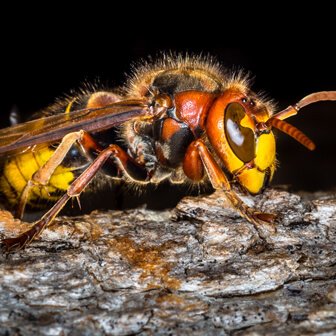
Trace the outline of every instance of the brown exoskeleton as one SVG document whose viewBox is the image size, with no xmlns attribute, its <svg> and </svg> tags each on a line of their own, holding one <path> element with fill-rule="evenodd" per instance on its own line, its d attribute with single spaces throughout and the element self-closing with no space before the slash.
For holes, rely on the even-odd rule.
<svg viewBox="0 0 336 336">
<path fill-rule="evenodd" d="M 245 205 L 232 188 L 232 180 L 251 194 L 257 194 L 265 188 L 273 177 L 276 167 L 276 144 L 272 128 L 277 128 L 291 136 L 312 151 L 315 145 L 301 132 L 283 120 L 296 114 L 300 108 L 317 101 L 336 100 L 336 92 L 319 92 L 307 96 L 295 105 L 276 113 L 272 105 L 250 90 L 247 80 L 243 76 L 226 73 L 212 60 L 199 58 L 167 57 L 153 65 L 146 65 L 139 68 L 124 89 L 117 92 L 99 91 L 87 93 L 65 100 L 45 112 L 41 118 L 0 130 L 0 154 L 4 159 L 0 182 L 0 190 L 9 202 L 16 206 L 18 217 L 22 217 L 26 204 L 33 206 L 39 198 L 56 201 L 55 205 L 27 231 L 17 237 L 4 239 L 2 245 L 5 251 L 20 249 L 28 244 L 50 224 L 69 199 L 79 196 L 100 170 L 104 179 L 121 179 L 137 184 L 158 183 L 168 178 L 174 183 L 185 181 L 192 183 L 209 182 L 214 189 L 222 189 L 229 201 L 240 214 L 256 226 L 265 225 L 272 226 L 274 215 L 260 212 Z M 117 128 L 124 142 L 120 144 L 103 142 L 98 136 L 103 132 Z M 89 162 L 86 169 L 74 169 L 77 165 L 69 166 L 64 164 L 64 157 L 72 156 L 74 152 Z M 63 191 L 63 196 L 58 196 L 57 191 Z"/>
</svg>

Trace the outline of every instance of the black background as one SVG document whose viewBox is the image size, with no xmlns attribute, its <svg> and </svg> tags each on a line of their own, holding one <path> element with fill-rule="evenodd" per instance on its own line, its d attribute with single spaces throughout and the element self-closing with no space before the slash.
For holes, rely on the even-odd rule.
<svg viewBox="0 0 336 336">
<path fill-rule="evenodd" d="M 195 31 L 167 33 L 153 37 L 147 29 L 145 34 L 141 33 L 141 27 L 130 34 L 117 32 L 107 26 L 87 34 L 79 30 L 53 33 L 43 31 L 44 27 L 33 28 L 27 27 L 16 34 L 12 34 L 3 40 L 2 47 L 1 75 L 0 80 L 3 86 L 0 104 L 1 127 L 7 126 L 8 114 L 14 106 L 23 114 L 27 115 L 53 102 L 55 98 L 81 86 L 82 82 L 95 82 L 97 78 L 104 84 L 113 87 L 123 83 L 132 63 L 150 55 L 154 56 L 163 51 L 186 52 L 198 54 L 202 52 L 216 57 L 226 68 L 243 68 L 254 76 L 254 89 L 263 91 L 277 102 L 279 109 L 285 108 L 310 93 L 323 90 L 336 90 L 336 73 L 335 68 L 336 52 L 332 43 L 325 34 L 323 39 L 317 36 L 304 43 L 305 32 L 296 33 L 290 32 L 286 35 L 270 33 L 273 37 L 263 36 L 262 31 L 231 35 L 215 29 L 204 31 L 201 35 Z M 336 116 L 336 103 L 320 103 L 304 109 L 296 116 L 288 120 L 310 136 L 317 143 L 317 150 L 310 152 L 287 136 L 279 133 L 277 139 L 279 167 L 273 184 L 290 184 L 294 190 L 327 190 L 336 186 L 335 164 L 336 160 L 336 134 L 335 130 Z M 331 29 L 326 28 L 329 34 Z"/>
</svg>

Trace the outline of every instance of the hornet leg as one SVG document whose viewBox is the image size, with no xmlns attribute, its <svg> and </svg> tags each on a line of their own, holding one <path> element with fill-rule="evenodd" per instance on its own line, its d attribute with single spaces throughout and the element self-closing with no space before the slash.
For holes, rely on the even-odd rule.
<svg viewBox="0 0 336 336">
<path fill-rule="evenodd" d="M 227 198 L 230 202 L 241 214 L 245 218 L 254 225 L 257 229 L 261 226 L 267 226 L 267 228 L 273 232 L 275 232 L 275 226 L 271 223 L 275 220 L 275 215 L 267 213 L 258 212 L 246 205 L 231 188 L 231 186 L 226 176 L 212 156 L 202 140 L 196 140 L 190 144 L 187 154 L 188 153 L 193 155 L 186 155 L 184 165 L 184 169 L 191 167 L 200 167 L 201 162 L 214 189 L 220 189 L 224 191 Z M 193 172 L 193 175 L 200 179 L 202 174 Z M 191 174 L 192 169 L 189 168 L 190 172 L 187 176 Z M 193 162 L 189 159 L 193 157 Z M 199 172 L 202 168 L 198 168 Z"/>
<path fill-rule="evenodd" d="M 123 149 L 116 145 L 110 145 L 109 147 L 100 152 L 96 159 L 91 164 L 69 187 L 67 191 L 42 218 L 35 223 L 29 230 L 14 238 L 8 238 L 1 241 L 1 246 L 5 252 L 9 252 L 22 249 L 27 245 L 49 225 L 69 200 L 74 197 L 78 197 L 92 180 L 96 174 L 106 161 L 112 159 L 118 168 L 131 179 L 146 182 L 148 179 L 148 175 L 146 169 L 135 162 L 132 158 L 127 155 Z M 83 137 L 87 143 L 93 144 L 93 140 L 90 135 L 84 132 Z"/>
</svg>

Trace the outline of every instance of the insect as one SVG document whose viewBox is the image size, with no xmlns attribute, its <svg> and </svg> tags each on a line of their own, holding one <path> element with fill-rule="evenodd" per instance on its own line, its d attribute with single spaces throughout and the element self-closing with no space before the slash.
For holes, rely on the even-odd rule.
<svg viewBox="0 0 336 336">
<path fill-rule="evenodd" d="M 80 196 L 97 174 L 103 180 L 122 180 L 135 184 L 156 184 L 169 178 L 172 183 L 200 183 L 206 181 L 215 189 L 222 189 L 232 206 L 245 218 L 257 227 L 266 226 L 273 230 L 275 215 L 261 212 L 248 206 L 240 199 L 232 185 L 237 185 L 250 194 L 259 194 L 270 183 L 276 169 L 276 142 L 272 129 L 277 128 L 292 137 L 310 150 L 315 148 L 314 143 L 298 129 L 283 120 L 296 114 L 305 105 L 324 100 L 336 100 L 336 91 L 314 93 L 305 97 L 296 104 L 278 112 L 274 110 L 273 105 L 252 91 L 246 78 L 240 74 L 231 74 L 222 70 L 213 60 L 196 57 L 165 57 L 153 65 L 145 64 L 135 71 L 125 88 L 112 91 L 102 91 L 86 92 L 67 99 L 44 111 L 40 118 L 0 130 L 0 155 L 3 159 L 0 181 L 0 190 L 7 200 L 17 208 L 17 217 L 22 217 L 26 204 L 34 205 L 38 199 L 55 200 L 54 205 L 27 231 L 16 237 L 3 239 L 2 246 L 6 252 L 24 248 L 49 225 L 69 200 Z M 111 143 L 100 138 L 102 134 L 106 135 L 117 130 L 122 143 Z"/>
</svg>

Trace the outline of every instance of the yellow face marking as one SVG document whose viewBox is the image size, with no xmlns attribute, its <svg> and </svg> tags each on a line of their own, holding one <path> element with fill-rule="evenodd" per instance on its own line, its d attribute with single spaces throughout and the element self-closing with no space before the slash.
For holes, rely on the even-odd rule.
<svg viewBox="0 0 336 336">
<path fill-rule="evenodd" d="M 268 133 L 270 134 L 262 134 L 258 139 L 256 146 L 256 156 L 254 161 L 256 165 L 260 168 L 258 169 L 264 170 L 270 166 L 271 166 L 275 159 L 276 149 L 275 139 L 273 133 Z"/>
<path fill-rule="evenodd" d="M 260 172 L 257 168 L 253 168 L 251 169 L 247 169 L 243 171 L 242 172 L 239 176 L 239 180 L 242 186 L 247 189 L 250 193 L 255 194 L 261 191 L 262 188 L 264 184 L 265 172 Z"/>
<path fill-rule="evenodd" d="M 252 119 L 246 114 L 245 114 L 244 118 L 240 121 L 240 125 L 244 127 L 250 128 L 253 131 L 255 127 L 255 125 Z"/>
<path fill-rule="evenodd" d="M 245 169 L 240 173 L 238 178 L 241 185 L 251 193 L 256 194 L 260 192 L 264 186 L 264 182 L 266 175 L 266 169 L 270 167 L 270 180 L 273 176 L 276 168 L 275 160 L 276 150 L 275 143 L 275 139 L 273 133 L 263 134 L 258 138 L 256 145 L 256 153 L 255 157 L 254 162 L 255 167 L 251 169 Z"/>
</svg>

